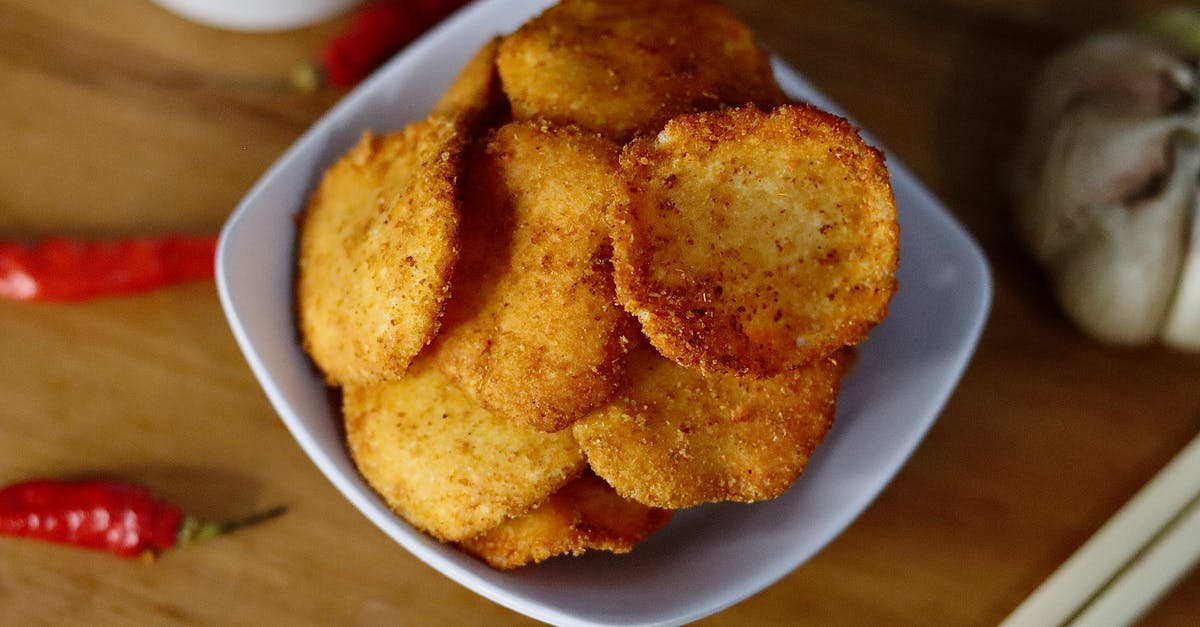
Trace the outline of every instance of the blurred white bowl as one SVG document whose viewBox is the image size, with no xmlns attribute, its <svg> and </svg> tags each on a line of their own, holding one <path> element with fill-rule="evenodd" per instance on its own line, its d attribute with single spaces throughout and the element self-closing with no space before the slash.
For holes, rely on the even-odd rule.
<svg viewBox="0 0 1200 627">
<path fill-rule="evenodd" d="M 499 572 L 418 532 L 392 513 L 362 480 L 345 449 L 336 410 L 331 409 L 324 385 L 298 344 L 293 315 L 295 219 L 325 168 L 355 142 L 363 130 L 388 131 L 425 116 L 434 100 L 477 47 L 492 36 L 511 31 L 548 4 L 548 0 L 489 0 L 475 3 L 415 43 L 351 93 L 292 146 L 255 185 L 224 226 L 217 262 L 218 289 L 231 328 L 267 396 L 302 448 L 326 476 L 358 509 L 404 548 L 460 584 L 496 602 L 543 621 L 568 625 L 664 625 L 696 620 L 753 595 L 802 564 L 846 528 L 886 486 L 932 425 L 972 355 L 986 318 L 991 298 L 990 272 L 979 248 L 937 201 L 894 158 L 889 162 L 901 223 L 900 285 L 887 320 L 872 332 L 841 392 L 835 425 L 794 487 L 779 499 L 755 504 L 717 504 L 681 511 L 667 527 L 627 555 L 589 554 L 579 558 L 562 558 L 512 572 Z M 781 83 L 792 96 L 837 110 L 799 75 L 780 62 L 776 67 Z"/>
<path fill-rule="evenodd" d="M 363 0 L 152 0 L 155 4 L 193 21 L 222 29 L 255 32 L 281 31 L 306 26 L 332 17 L 357 4 Z"/>
</svg>

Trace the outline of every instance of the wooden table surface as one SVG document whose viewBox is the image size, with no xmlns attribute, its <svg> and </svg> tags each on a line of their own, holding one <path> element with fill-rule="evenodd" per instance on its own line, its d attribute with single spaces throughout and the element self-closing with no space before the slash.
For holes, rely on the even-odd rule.
<svg viewBox="0 0 1200 627">
<path fill-rule="evenodd" d="M 769 45 L 855 116 L 939 196 L 984 246 L 996 275 L 993 312 L 976 356 L 937 424 L 891 486 L 845 533 L 809 562 L 757 596 L 702 622 L 708 625 L 788 624 L 990 625 L 1004 617 L 1200 429 L 1200 357 L 1157 348 L 1123 349 L 1102 346 L 1078 334 L 1057 311 L 1042 277 L 1013 241 L 1003 179 L 1029 78 L 1048 53 L 1088 30 L 1123 23 L 1154 8 L 1144 3 L 959 0 L 846 0 L 841 2 L 729 0 Z M 0 539 L 0 620 L 1 624 L 484 625 L 532 623 L 444 578 L 390 541 L 341 497 L 295 444 L 259 389 L 230 334 L 210 281 L 144 295 L 67 306 L 0 302 L 0 484 L 36 476 L 114 475 L 138 480 L 200 515 L 223 517 L 282 502 L 293 507 L 284 519 L 146 564 L 40 543 Z M 344 22 L 344 18 L 283 34 L 238 34 L 194 25 L 141 0 L 83 1 L 0 0 L 0 239 L 32 239 L 62 233 L 101 237 L 165 231 L 216 231 L 261 172 L 342 94 L 332 89 L 305 96 L 273 86 L 297 61 L 310 57 Z M 1191 625 L 1200 617 L 1200 573 L 1193 573 L 1146 618 L 1147 625 Z"/>
</svg>

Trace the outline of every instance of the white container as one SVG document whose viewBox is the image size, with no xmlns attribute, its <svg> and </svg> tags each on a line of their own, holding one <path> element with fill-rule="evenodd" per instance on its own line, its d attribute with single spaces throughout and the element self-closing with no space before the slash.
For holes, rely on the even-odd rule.
<svg viewBox="0 0 1200 627">
<path fill-rule="evenodd" d="M 308 131 L 263 175 L 225 224 L 217 257 L 217 286 L 231 329 L 268 398 L 303 450 L 348 500 L 403 548 L 454 581 L 502 605 L 547 623 L 577 627 L 674 625 L 697 620 L 754 595 L 805 562 L 844 530 L 892 479 L 938 416 L 974 351 L 991 305 L 991 274 L 982 252 L 968 234 L 895 157 L 888 160 L 901 226 L 899 286 L 887 318 L 862 345 L 854 369 L 844 383 L 833 428 L 791 490 L 775 500 L 753 504 L 721 503 L 681 510 L 670 524 L 626 555 L 595 553 L 502 572 L 423 534 L 394 514 L 363 480 L 347 452 L 336 411 L 331 408 L 325 385 L 298 343 L 294 323 L 295 219 L 325 168 L 356 142 L 365 129 L 383 133 L 425 116 L 446 85 L 485 40 L 514 29 L 554 0 L 482 0 L 472 3 L 407 48 L 351 92 Z M 777 61 L 776 73 L 788 94 L 836 111 L 836 107 L 793 69 Z"/>
<path fill-rule="evenodd" d="M 363 0 L 152 0 L 155 4 L 195 22 L 222 29 L 253 32 L 268 32 L 288 30 L 305 26 L 330 18 L 347 10 Z"/>
</svg>

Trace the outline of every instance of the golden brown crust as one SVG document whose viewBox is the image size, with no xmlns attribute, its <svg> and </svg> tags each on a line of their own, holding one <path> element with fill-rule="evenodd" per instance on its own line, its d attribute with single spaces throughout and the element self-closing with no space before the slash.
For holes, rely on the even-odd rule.
<svg viewBox="0 0 1200 627">
<path fill-rule="evenodd" d="M 590 409 L 605 401 L 618 383 L 621 358 L 639 334 L 636 323 L 615 301 L 603 208 L 623 189 L 616 176 L 617 146 L 599 136 L 577 130 L 530 123 L 513 123 L 496 130 L 483 149 L 472 153 L 463 182 L 463 251 L 443 329 L 433 348 L 439 366 L 483 404 L 520 423 L 548 431 L 562 429 Z"/>
<path fill-rule="evenodd" d="M 769 107 L 787 100 L 775 81 L 767 55 L 757 44 L 750 30 L 736 15 L 718 3 L 704 0 L 563 0 L 503 39 L 497 63 L 503 84 L 517 119 L 543 119 L 562 124 L 572 124 L 605 134 L 621 143 L 638 133 L 654 133 L 668 120 L 678 114 L 752 102 Z"/>
<path fill-rule="evenodd" d="M 466 63 L 425 120 L 379 138 L 369 134 L 327 170 L 299 222 L 297 309 L 304 348 L 341 394 L 347 448 L 361 475 L 391 509 L 416 528 L 502 569 L 595 550 L 625 553 L 668 522 L 674 509 L 718 501 L 755 501 L 779 497 L 795 482 L 832 424 L 840 383 L 857 343 L 886 315 L 899 254 L 895 207 L 882 154 L 864 144 L 849 122 L 811 107 L 790 104 L 774 79 L 768 57 L 736 15 L 713 0 L 563 0 L 509 36 L 489 41 Z"/>
<path fill-rule="evenodd" d="M 344 388 L 343 409 L 348 447 L 362 475 L 394 511 L 416 527 L 446 542 L 474 537 L 509 518 L 522 515 L 585 471 L 584 457 L 568 431 L 550 435 L 518 426 L 477 406 L 424 357 L 417 358 L 404 378 L 394 381 Z"/>
<path fill-rule="evenodd" d="M 665 355 L 683 364 L 720 372 L 768 376 L 798 367 L 865 339 L 869 329 L 884 318 L 895 287 L 899 236 L 894 202 L 882 154 L 862 142 L 855 129 L 843 119 L 806 105 L 784 105 L 769 113 L 748 107 L 682 116 L 671 121 L 657 137 L 637 139 L 626 146 L 620 161 L 630 189 L 625 202 L 614 203 L 608 211 L 618 298 L 640 321 L 647 338 Z"/>
<path fill-rule="evenodd" d="M 508 104 L 501 88 L 496 66 L 500 38 L 494 38 L 484 44 L 467 62 L 433 107 L 432 113 L 456 119 L 472 130 L 485 127 L 508 113 Z"/>
<path fill-rule="evenodd" d="M 455 181 L 466 136 L 459 123 L 437 116 L 410 125 L 401 132 L 378 136 L 365 133 L 357 145 L 328 169 L 303 215 L 300 227 L 297 290 L 297 313 L 305 349 L 332 384 L 363 382 L 401 376 L 412 359 L 436 333 L 458 251 L 457 238 L 459 211 Z"/>
<path fill-rule="evenodd" d="M 620 497 L 613 489 L 591 473 L 586 473 L 553 495 L 544 503 L 524 516 L 509 520 L 477 537 L 459 543 L 460 548 L 499 569 L 511 569 L 545 560 L 558 555 L 579 555 L 592 549 L 626 554 L 637 544 L 668 523 L 674 512 L 664 509 L 648 507 Z"/>
<path fill-rule="evenodd" d="M 625 497 L 653 507 L 680 508 L 721 500 L 752 501 L 775 498 L 788 489 L 804 469 L 810 455 L 831 426 L 845 361 L 842 355 L 819 360 L 799 370 L 765 379 L 709 374 L 680 366 L 646 347 L 629 354 L 627 375 L 631 383 L 612 401 L 572 427 L 593 471 Z"/>
</svg>

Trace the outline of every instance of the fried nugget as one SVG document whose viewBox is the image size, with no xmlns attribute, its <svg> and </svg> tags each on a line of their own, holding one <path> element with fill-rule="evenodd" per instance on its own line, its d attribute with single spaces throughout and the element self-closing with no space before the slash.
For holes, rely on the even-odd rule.
<svg viewBox="0 0 1200 627">
<path fill-rule="evenodd" d="M 433 347 L 438 365 L 482 404 L 523 424 L 547 431 L 559 430 L 608 398 L 619 381 L 621 358 L 639 334 L 635 320 L 616 303 L 603 209 L 623 188 L 617 176 L 617 146 L 600 136 L 573 129 L 530 123 L 513 123 L 497 129 L 483 148 L 471 156 L 463 181 L 462 255 L 442 330 Z"/>
<path fill-rule="evenodd" d="M 302 216 L 299 237 L 297 312 L 304 347 L 331 384 L 359 383 L 402 375 L 418 351 L 435 335 L 449 287 L 449 278 L 458 255 L 457 234 L 460 216 L 455 183 L 466 138 L 462 125 L 448 118 L 434 116 L 382 137 L 365 133 L 357 145 L 327 170 Z"/>
<path fill-rule="evenodd" d="M 818 360 L 796 371 L 761 379 L 706 373 L 678 365 L 647 346 L 630 353 L 628 360 L 629 387 L 610 403 L 575 423 L 572 430 L 587 456 L 591 469 L 625 497 L 653 507 L 678 508 L 725 500 L 748 502 L 774 498 L 786 491 L 801 474 L 810 456 L 831 426 L 845 361 L 841 355 Z"/>
<path fill-rule="evenodd" d="M 348 447 L 362 475 L 394 511 L 416 527 L 445 542 L 469 539 L 512 517 L 523 515 L 585 471 L 583 454 L 569 432 L 548 434 L 517 426 L 476 405 L 424 357 L 419 357 L 401 380 L 364 385 L 347 385 L 343 394 L 343 410 Z"/>
<path fill-rule="evenodd" d="M 753 102 L 767 108 L 787 101 L 776 82 L 767 55 L 757 44 L 749 28 L 727 8 L 708 0 L 563 0 L 502 40 L 497 63 L 502 82 L 517 119 L 542 119 L 601 132 L 622 143 L 637 133 L 655 133 L 671 118 L 679 114 Z"/>
<path fill-rule="evenodd" d="M 432 114 L 455 118 L 473 130 L 489 126 L 495 121 L 508 116 L 508 103 L 501 88 L 496 66 L 496 58 L 499 46 L 499 38 L 494 38 L 484 44 L 467 62 L 433 107 Z"/>
<path fill-rule="evenodd" d="M 509 520 L 477 537 L 459 543 L 459 547 L 499 569 L 512 569 L 560 555 L 580 555 L 592 549 L 627 554 L 637 544 L 667 524 L 673 515 L 671 510 L 649 507 L 620 497 L 611 487 L 591 473 L 586 473 L 553 495 L 544 503 L 524 516 Z"/>
<path fill-rule="evenodd" d="M 657 137 L 637 139 L 626 146 L 620 160 L 630 193 L 608 209 L 617 291 L 620 302 L 640 319 L 645 336 L 665 355 L 682 364 L 720 372 L 766 377 L 807 364 L 864 339 L 871 327 L 884 319 L 896 285 L 899 234 L 894 200 L 882 154 L 864 143 L 848 121 L 806 105 L 784 105 L 769 113 L 750 107 L 687 115 L 672 120 Z"/>
</svg>

